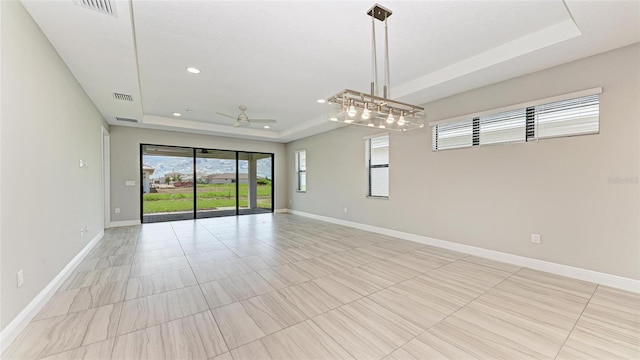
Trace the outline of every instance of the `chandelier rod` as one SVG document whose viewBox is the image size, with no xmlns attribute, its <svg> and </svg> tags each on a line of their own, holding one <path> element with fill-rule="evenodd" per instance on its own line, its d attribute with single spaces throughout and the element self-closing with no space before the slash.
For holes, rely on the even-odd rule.
<svg viewBox="0 0 640 360">
<path fill-rule="evenodd" d="M 389 58 L 388 32 L 387 22 L 388 16 L 385 15 L 384 23 L 385 31 L 385 77 L 384 94 L 383 98 L 390 98 L 390 88 L 389 81 L 390 83 Z"/>
<path fill-rule="evenodd" d="M 377 59 L 376 52 L 377 52 L 376 48 L 375 25 L 375 19 L 372 15 L 372 56 L 371 83 L 371 87 L 370 91 L 372 96 L 377 96 Z"/>
</svg>

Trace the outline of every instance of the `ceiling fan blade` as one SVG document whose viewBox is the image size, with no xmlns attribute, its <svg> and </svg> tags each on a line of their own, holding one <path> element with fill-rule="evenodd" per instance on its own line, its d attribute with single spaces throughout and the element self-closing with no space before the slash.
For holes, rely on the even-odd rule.
<svg viewBox="0 0 640 360">
<path fill-rule="evenodd" d="M 216 114 L 226 117 L 236 120 L 234 119 L 237 119 L 237 116 L 230 116 L 230 115 L 218 112 L 216 112 Z"/>
<path fill-rule="evenodd" d="M 272 119 L 252 119 L 252 118 L 248 120 L 253 123 L 276 123 L 277 121 L 278 120 Z"/>
</svg>

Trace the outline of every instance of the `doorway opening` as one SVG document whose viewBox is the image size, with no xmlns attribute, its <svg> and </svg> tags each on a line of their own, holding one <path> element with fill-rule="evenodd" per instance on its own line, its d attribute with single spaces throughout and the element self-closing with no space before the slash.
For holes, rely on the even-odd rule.
<svg viewBox="0 0 640 360">
<path fill-rule="evenodd" d="M 141 144 L 140 150 L 141 218 L 143 223 L 204 218 L 273 212 L 274 154 L 253 152 L 145 144 Z"/>
</svg>

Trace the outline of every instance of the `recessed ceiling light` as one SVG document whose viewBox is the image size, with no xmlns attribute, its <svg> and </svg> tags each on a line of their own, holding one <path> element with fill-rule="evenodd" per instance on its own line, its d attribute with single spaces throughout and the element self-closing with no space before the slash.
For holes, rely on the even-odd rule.
<svg viewBox="0 0 640 360">
<path fill-rule="evenodd" d="M 326 102 L 326 100 L 324 99 L 318 99 L 317 102 L 318 103 L 322 104 Z"/>
<path fill-rule="evenodd" d="M 266 129 L 269 129 L 271 127 L 268 125 L 264 125 L 265 130 Z"/>
<path fill-rule="evenodd" d="M 182 116 L 182 114 L 177 112 L 175 112 L 174 111 L 173 116 L 178 117 Z"/>
<path fill-rule="evenodd" d="M 187 67 L 186 69 L 189 73 L 198 74 L 201 72 L 198 68 L 192 67 Z"/>
</svg>

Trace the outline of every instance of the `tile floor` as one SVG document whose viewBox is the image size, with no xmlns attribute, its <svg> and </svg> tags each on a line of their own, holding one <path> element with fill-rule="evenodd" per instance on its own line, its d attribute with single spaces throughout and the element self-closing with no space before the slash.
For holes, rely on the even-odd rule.
<svg viewBox="0 0 640 360">
<path fill-rule="evenodd" d="M 476 257 L 297 216 L 269 214 L 152 224 L 107 230 L 105 236 L 3 355 L 3 359 L 359 359 L 496 358 L 507 359 L 640 358 L 640 295 Z"/>
</svg>

